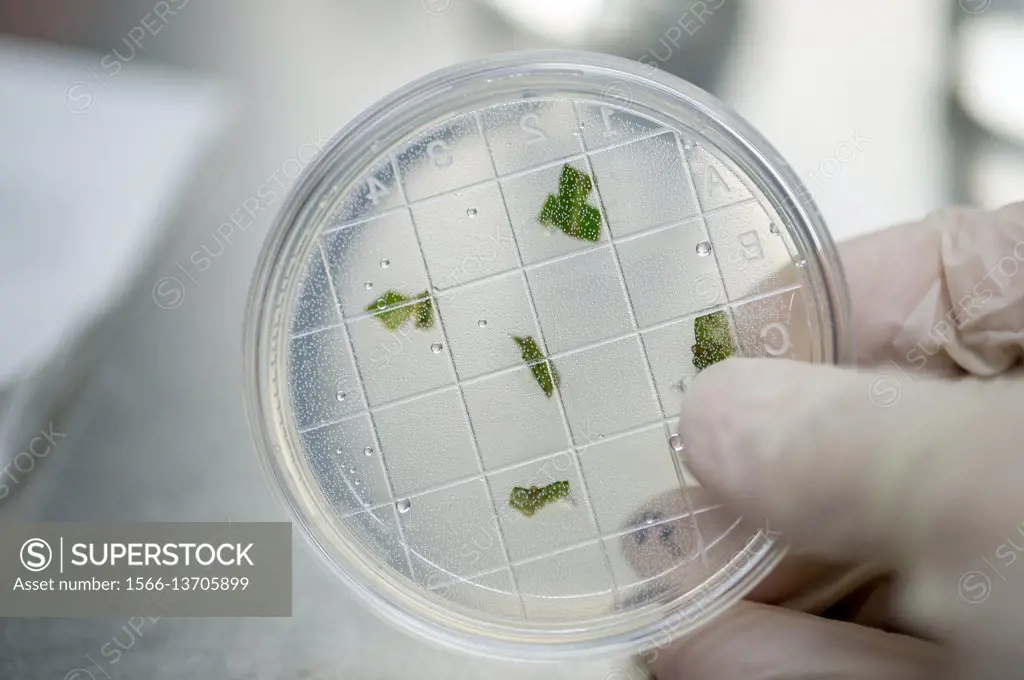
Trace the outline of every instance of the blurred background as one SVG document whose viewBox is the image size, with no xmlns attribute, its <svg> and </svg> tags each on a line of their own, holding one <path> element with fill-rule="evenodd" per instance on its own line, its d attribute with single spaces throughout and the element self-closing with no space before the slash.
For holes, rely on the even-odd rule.
<svg viewBox="0 0 1024 680">
<path fill-rule="evenodd" d="M 241 327 L 244 304 L 253 267 L 275 211 L 309 154 L 375 99 L 436 68 L 495 52 L 555 46 L 605 51 L 644 61 L 693 81 L 731 105 L 774 143 L 808 185 L 839 241 L 958 202 L 994 206 L 1024 197 L 1024 0 L 563 0 L 0 0 L 0 467 L 0 520 L 81 521 L 287 520 L 273 500 L 251 444 L 242 403 Z M 294 616 L 289 619 L 157 620 L 133 632 L 125 620 L 0 620 L 0 678 L 100 679 L 201 677 L 231 679 L 519 678 L 523 668 L 457 657 L 404 638 L 361 609 L 296 539 Z M 528 670 L 531 677 L 643 677 L 626 659 Z M 277 198 L 252 220 L 242 211 L 261 186 L 275 187 Z M 115 638 L 123 653 L 115 664 L 97 652 Z"/>
</svg>

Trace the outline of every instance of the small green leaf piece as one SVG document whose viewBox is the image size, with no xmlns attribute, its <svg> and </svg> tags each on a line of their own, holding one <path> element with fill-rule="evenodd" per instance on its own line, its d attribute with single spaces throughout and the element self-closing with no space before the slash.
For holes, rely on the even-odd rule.
<svg viewBox="0 0 1024 680">
<path fill-rule="evenodd" d="M 405 304 L 411 300 L 395 290 L 389 290 L 365 308 L 367 312 L 371 312 L 391 331 L 397 330 L 409 317 L 413 311 L 413 307 Z"/>
<path fill-rule="evenodd" d="M 513 336 L 514 340 L 520 349 L 523 361 L 529 366 L 535 378 L 548 398 L 552 396 L 555 388 L 560 384 L 560 377 L 552 362 L 546 359 L 532 336 L 521 337 Z"/>
<path fill-rule="evenodd" d="M 510 507 L 529 517 L 545 506 L 553 502 L 569 497 L 570 493 L 570 487 L 569 482 L 563 480 L 554 482 L 543 487 L 533 486 L 527 488 L 517 486 L 512 489 L 509 500 Z"/>
<path fill-rule="evenodd" d="M 417 329 L 423 330 L 432 328 L 434 325 L 433 301 L 429 298 L 429 291 L 425 291 L 415 298 L 421 301 L 415 305 L 415 325 Z"/>
<path fill-rule="evenodd" d="M 561 221 L 562 217 L 561 208 L 562 204 L 559 196 L 554 194 L 549 194 L 545 201 L 544 205 L 538 219 L 541 224 L 549 226 L 557 224 Z"/>
<path fill-rule="evenodd" d="M 595 242 L 600 239 L 601 219 L 600 211 L 595 207 L 587 203 L 587 198 L 593 189 L 593 181 L 588 175 L 567 164 L 563 167 L 559 182 L 559 193 L 548 195 L 537 220 L 542 224 L 548 226 L 556 226 L 569 236 L 581 240 Z"/>
<path fill-rule="evenodd" d="M 584 204 L 579 219 L 575 224 L 576 228 L 575 232 L 569 234 L 576 238 L 593 242 L 597 242 L 600 238 L 601 218 L 599 210 L 593 206 Z"/>
<path fill-rule="evenodd" d="M 692 347 L 693 364 L 696 369 L 700 371 L 731 356 L 735 351 L 726 315 L 723 310 L 698 317 L 694 320 L 695 343 Z"/>
</svg>

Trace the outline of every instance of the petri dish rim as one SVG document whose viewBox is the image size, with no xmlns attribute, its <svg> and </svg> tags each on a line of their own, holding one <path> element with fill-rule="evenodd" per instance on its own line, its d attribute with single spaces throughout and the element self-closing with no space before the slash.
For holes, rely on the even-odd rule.
<svg viewBox="0 0 1024 680">
<path fill-rule="evenodd" d="M 822 218 L 805 187 L 776 150 L 744 120 L 712 96 L 678 78 L 641 63 L 607 55 L 572 51 L 538 51 L 498 55 L 444 69 L 423 77 L 377 102 L 340 131 L 299 177 L 278 214 L 263 249 L 251 287 L 244 327 L 244 365 L 246 409 L 258 454 L 275 494 L 299 522 L 304 538 L 322 555 L 335 572 L 369 608 L 399 627 L 441 646 L 492 657 L 541 661 L 637 651 L 657 640 L 677 637 L 706 622 L 755 587 L 785 555 L 785 545 L 755 537 L 731 564 L 745 558 L 745 564 L 677 600 L 628 615 L 612 615 L 587 627 L 531 622 L 529 627 L 489 623 L 460 612 L 439 609 L 431 598 L 380 579 L 374 564 L 338 538 L 339 523 L 304 480 L 309 475 L 293 452 L 301 448 L 288 400 L 281 397 L 286 392 L 288 329 L 303 268 L 320 234 L 320 225 L 343 193 L 361 177 L 372 161 L 439 119 L 451 116 L 452 109 L 471 110 L 493 104 L 495 97 L 554 88 L 575 98 L 628 107 L 678 129 L 681 121 L 720 150 L 755 183 L 760 197 L 774 208 L 805 264 L 804 271 L 823 336 L 822 361 L 848 364 L 854 353 L 848 330 L 849 308 L 841 265 Z"/>
</svg>

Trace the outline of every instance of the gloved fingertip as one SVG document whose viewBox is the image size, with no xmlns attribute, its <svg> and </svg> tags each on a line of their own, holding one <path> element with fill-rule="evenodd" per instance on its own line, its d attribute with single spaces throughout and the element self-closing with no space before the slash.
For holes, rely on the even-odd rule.
<svg viewBox="0 0 1024 680">
<path fill-rule="evenodd" d="M 655 650 L 650 655 L 650 665 L 658 680 L 767 680 L 771 678 L 843 678 L 851 680 L 921 680 L 940 677 L 939 670 L 948 667 L 949 653 L 941 647 L 914 638 L 754 603 L 740 602 L 698 631 L 668 647 Z"/>
<path fill-rule="evenodd" d="M 679 429 L 686 457 L 696 477 L 706 486 L 733 496 L 754 484 L 765 461 L 759 460 L 761 452 L 773 450 L 758 444 L 778 431 L 781 410 L 799 388 L 802 364 L 785 360 L 734 358 L 708 368 L 693 382 L 683 396 Z"/>
</svg>

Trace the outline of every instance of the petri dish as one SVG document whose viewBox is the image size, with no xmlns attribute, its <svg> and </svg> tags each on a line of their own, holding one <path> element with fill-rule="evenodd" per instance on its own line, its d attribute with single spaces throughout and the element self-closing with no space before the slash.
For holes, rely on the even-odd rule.
<svg viewBox="0 0 1024 680">
<path fill-rule="evenodd" d="M 844 279 L 825 225 L 808 192 L 776 151 L 745 122 L 706 92 L 640 63 L 591 53 L 547 51 L 495 56 L 431 74 L 382 100 L 346 127 L 304 171 L 277 218 L 254 279 L 246 322 L 247 404 L 258 448 L 270 478 L 308 540 L 367 606 L 401 628 L 446 647 L 496 657 L 542 660 L 636 651 L 689 632 L 750 591 L 786 553 L 777 535 L 714 504 L 686 468 L 685 444 L 675 435 L 677 400 L 702 367 L 729 354 L 837 363 L 850 359 Z"/>
</svg>

